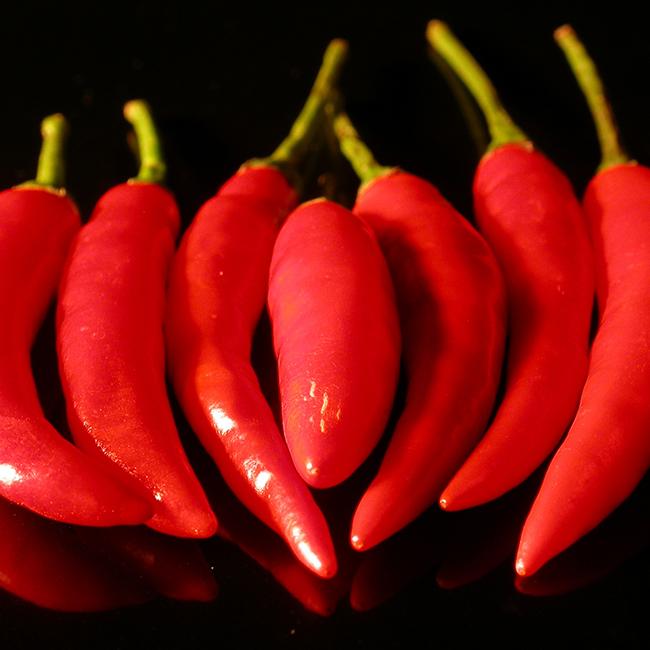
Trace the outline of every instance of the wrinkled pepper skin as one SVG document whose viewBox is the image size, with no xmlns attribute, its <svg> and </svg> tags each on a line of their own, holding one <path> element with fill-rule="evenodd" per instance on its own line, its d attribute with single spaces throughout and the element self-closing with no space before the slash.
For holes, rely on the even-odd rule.
<svg viewBox="0 0 650 650">
<path fill-rule="evenodd" d="M 216 531 L 216 519 L 186 457 L 178 435 L 166 391 L 163 328 L 166 282 L 180 220 L 176 203 L 168 191 L 155 184 L 132 181 L 109 190 L 99 201 L 89 221 L 82 229 L 73 244 L 63 277 L 57 311 L 57 340 L 60 368 L 70 425 L 76 445 L 92 454 L 150 502 L 154 514 L 147 524 L 158 531 L 181 537 L 209 537 Z"/>
<path fill-rule="evenodd" d="M 592 346 L 589 370 L 575 419 L 565 439 L 553 458 L 523 529 L 518 550 L 516 568 L 521 575 L 530 575 L 597 525 L 632 493 L 650 466 L 650 413 L 647 396 L 650 390 L 650 236 L 650 168 L 629 163 L 611 167 L 597 174 L 588 185 L 583 204 L 590 226 L 594 248 L 599 324 Z"/>
<path fill-rule="evenodd" d="M 351 531 L 351 544 L 359 550 L 368 549 L 394 534 L 438 501 L 441 491 L 483 433 L 495 401 L 503 357 L 505 334 L 505 289 L 500 269 L 490 248 L 478 232 L 445 200 L 434 186 L 421 178 L 399 171 L 393 171 L 372 181 L 361 188 L 353 211 L 372 227 L 386 256 L 395 287 L 403 337 L 403 354 L 407 378 L 406 401 L 378 473 L 361 499 L 354 516 Z"/>
<path fill-rule="evenodd" d="M 167 342 L 170 373 L 174 388 L 188 421 L 216 463 L 225 480 L 241 502 L 255 515 L 284 538 L 298 559 L 317 574 L 328 578 L 336 572 L 336 558 L 326 521 L 294 467 L 250 361 L 253 334 L 264 308 L 272 250 L 280 224 L 297 201 L 296 194 L 279 171 L 270 167 L 248 167 L 233 176 L 200 210 L 184 235 L 173 264 L 167 314 Z"/>
<path fill-rule="evenodd" d="M 270 268 L 268 302 L 278 366 L 278 374 L 284 432 L 295 465 L 305 481 L 315 487 L 331 487 L 348 478 L 368 456 L 384 431 L 392 404 L 399 371 L 400 333 L 392 283 L 384 258 L 373 234 L 367 225 L 336 203 L 319 199 L 302 205 L 289 215 L 277 239 Z"/>
<path fill-rule="evenodd" d="M 30 351 L 36 332 L 55 293 L 70 243 L 81 225 L 77 208 L 64 193 L 35 188 L 17 188 L 0 193 L 0 348 L 0 496 L 51 519 L 80 525 L 107 526 L 141 523 L 149 516 L 150 510 L 145 501 L 132 495 L 123 484 L 106 474 L 96 462 L 61 436 L 46 419 L 40 405 L 31 368 Z"/>
<path fill-rule="evenodd" d="M 574 417 L 587 374 L 591 317 L 594 298 L 593 257 L 586 220 L 569 181 L 557 167 L 528 143 L 503 145 L 484 156 L 475 175 L 473 194 L 478 227 L 492 247 L 502 268 L 508 295 L 509 340 L 504 395 L 488 431 L 443 493 L 441 503 L 448 511 L 476 506 L 501 496 L 521 483 L 553 452 Z"/>
</svg>

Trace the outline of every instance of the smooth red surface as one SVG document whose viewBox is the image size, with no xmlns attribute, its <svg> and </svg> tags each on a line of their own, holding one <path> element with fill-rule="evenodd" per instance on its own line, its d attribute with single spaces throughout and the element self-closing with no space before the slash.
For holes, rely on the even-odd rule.
<svg viewBox="0 0 650 650">
<path fill-rule="evenodd" d="M 289 216 L 277 239 L 270 268 L 268 302 L 276 351 L 284 433 L 295 465 L 305 481 L 316 487 L 330 487 L 347 479 L 367 457 L 384 431 L 392 404 L 399 369 L 400 335 L 391 279 L 379 246 L 367 225 L 336 203 L 320 199 L 302 205 Z"/>
<path fill-rule="evenodd" d="M 167 337 L 170 371 L 176 393 L 191 425 L 218 466 L 225 480 L 242 503 L 267 525 L 283 536 L 298 558 L 318 575 L 331 576 L 336 572 L 336 560 L 326 521 L 296 471 L 250 362 L 251 344 L 255 328 L 265 305 L 269 266 L 273 247 L 280 223 L 298 199 L 280 172 L 271 168 L 247 168 L 234 176 L 200 210 L 182 239 L 172 270 L 167 318 Z"/>
<path fill-rule="evenodd" d="M 555 165 L 529 145 L 512 144 L 500 147 L 483 158 L 476 173 L 473 192 L 477 225 L 492 247 L 502 268 L 507 289 L 509 313 L 508 346 L 505 392 L 494 419 L 485 435 L 442 494 L 440 504 L 450 511 L 475 506 L 499 497 L 527 478 L 555 448 L 574 416 L 587 373 L 590 323 L 594 298 L 593 260 L 586 221 L 569 181 Z"/>
<path fill-rule="evenodd" d="M 360 192 L 353 212 L 368 222 L 376 233 L 389 265 L 395 286 L 400 314 L 408 385 L 405 405 L 378 473 L 359 503 L 352 523 L 351 542 L 358 550 L 367 549 L 395 533 L 437 502 L 442 489 L 484 431 L 495 397 L 502 363 L 505 332 L 505 291 L 499 267 L 487 243 L 431 184 L 410 174 L 395 172 L 374 181 Z"/>
<path fill-rule="evenodd" d="M 130 494 L 122 484 L 111 479 L 94 461 L 61 436 L 45 418 L 38 397 L 31 369 L 30 350 L 35 334 L 47 308 L 54 296 L 69 245 L 80 224 L 78 211 L 67 196 L 42 189 L 14 189 L 0 193 L 0 337 L 0 495 L 46 517 L 70 523 L 100 526 L 143 522 L 150 512 L 145 501 Z"/>
<path fill-rule="evenodd" d="M 146 524 L 162 532 L 183 537 L 208 537 L 216 531 L 216 520 L 181 445 L 166 392 L 163 329 L 166 281 L 179 225 L 178 209 L 171 194 L 158 185 L 130 182 L 113 188 L 100 199 L 88 223 L 81 231 L 73 244 L 63 277 L 57 310 L 57 340 L 60 368 L 70 424 L 75 441 L 80 447 L 92 453 L 150 502 L 154 514 Z"/>
<path fill-rule="evenodd" d="M 517 572 L 528 576 L 591 530 L 630 495 L 650 466 L 650 409 L 648 403 L 650 382 L 650 169 L 633 163 L 615 166 L 597 174 L 588 186 L 584 201 L 584 208 L 590 224 L 594 246 L 597 291 L 600 314 L 599 326 L 592 347 L 589 370 L 576 417 L 566 438 L 551 462 L 523 530 L 517 555 Z"/>
</svg>

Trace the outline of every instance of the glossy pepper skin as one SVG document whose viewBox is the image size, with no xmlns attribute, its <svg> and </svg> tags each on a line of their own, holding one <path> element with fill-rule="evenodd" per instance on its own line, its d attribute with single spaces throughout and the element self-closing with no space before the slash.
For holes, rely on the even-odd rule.
<svg viewBox="0 0 650 650">
<path fill-rule="evenodd" d="M 647 398 L 650 385 L 650 256 L 650 168 L 632 163 L 613 166 L 599 173 L 589 183 L 584 200 L 584 209 L 589 221 L 594 245 L 599 321 L 597 332 L 592 345 L 589 371 L 576 417 L 563 443 L 553 458 L 523 529 L 517 555 L 517 570 L 522 575 L 529 575 L 591 530 L 631 494 L 650 467 L 650 411 Z"/>
<path fill-rule="evenodd" d="M 509 340 L 504 395 L 489 429 L 442 494 L 441 505 L 450 511 L 475 506 L 503 495 L 528 477 L 554 449 L 574 417 L 586 377 L 589 358 L 589 335 L 594 292 L 592 251 L 584 215 L 568 179 L 553 163 L 527 143 L 514 143 L 498 147 L 484 156 L 476 172 L 473 190 L 477 225 L 492 247 L 503 270 L 509 305 Z"/>
<path fill-rule="evenodd" d="M 394 170 L 361 187 L 353 212 L 366 221 L 376 234 L 389 265 L 395 287 L 403 337 L 403 354 L 408 381 L 405 407 L 398 421 L 379 471 L 360 501 L 352 522 L 351 543 L 359 550 L 370 548 L 397 532 L 437 501 L 441 490 L 483 432 L 494 403 L 502 363 L 505 333 L 505 290 L 500 270 L 491 250 L 484 240 L 430 183 L 413 175 Z"/>
<path fill-rule="evenodd" d="M 114 187 L 103 196 L 73 244 L 62 281 L 57 310 L 57 340 L 60 368 L 71 430 L 76 444 L 104 463 L 105 467 L 129 482 L 132 489 L 150 501 L 154 514 L 146 523 L 158 531 L 182 537 L 208 537 L 216 531 L 216 519 L 183 451 L 166 393 L 163 329 L 166 282 L 179 224 L 178 210 L 172 195 L 158 184 L 132 181 Z"/>
<path fill-rule="evenodd" d="M 485 72 L 444 23 L 435 20 L 428 23 L 427 36 L 432 46 L 444 58 L 471 93 L 483 112 L 491 138 L 490 148 L 482 158 L 475 175 L 473 191 L 476 220 L 479 228 L 493 249 L 502 268 L 507 289 L 509 340 L 507 356 L 504 395 L 488 431 L 441 495 L 440 505 L 449 511 L 475 506 L 494 499 L 514 488 L 531 474 L 555 448 L 574 416 L 587 371 L 589 338 L 594 289 L 592 257 L 585 220 L 568 179 L 555 165 L 535 149 L 527 137 L 510 118 Z"/>
<path fill-rule="evenodd" d="M 588 103 L 597 131 L 602 157 L 598 172 L 589 183 L 583 202 L 593 241 L 599 322 L 592 346 L 588 373 L 574 422 L 550 464 L 522 532 L 515 562 L 517 574 L 532 575 L 544 564 L 591 530 L 631 494 L 650 466 L 650 409 L 644 396 L 650 387 L 650 366 L 648 359 L 650 332 L 650 301 L 647 290 L 650 279 L 650 264 L 647 253 L 650 242 L 650 169 L 632 162 L 621 146 L 614 117 L 596 67 L 572 28 L 566 25 L 556 30 L 554 36 L 563 51 Z"/>
<path fill-rule="evenodd" d="M 278 228 L 298 199 L 293 183 L 301 185 L 301 169 L 314 144 L 325 107 L 348 50 L 345 40 L 331 40 L 307 100 L 286 137 L 270 156 L 247 163 L 202 207 L 184 236 L 173 267 L 169 299 L 167 338 L 172 382 L 188 420 L 219 467 L 225 481 L 235 494 L 257 517 L 282 536 L 298 559 L 318 576 L 331 577 L 337 572 L 337 563 L 327 523 L 295 469 L 250 361 L 253 333 L 263 311 L 268 283 L 268 267 Z"/>
<path fill-rule="evenodd" d="M 123 484 L 106 473 L 94 459 L 83 453 L 60 435 L 46 419 L 40 405 L 30 365 L 30 350 L 35 334 L 47 308 L 54 297 L 68 248 L 80 225 L 77 208 L 64 192 L 33 187 L 12 189 L 0 193 L 0 344 L 0 496 L 51 519 L 80 525 L 107 526 L 141 523 L 149 516 L 150 510 L 144 500 L 132 495 Z"/>
<path fill-rule="evenodd" d="M 269 166 L 242 168 L 201 208 L 183 237 L 172 268 L 167 315 L 167 342 L 170 374 L 176 393 L 191 426 L 215 461 L 227 483 L 242 503 L 261 520 L 283 537 L 300 560 L 319 575 L 328 577 L 336 573 L 336 560 L 326 521 L 296 471 L 250 362 L 252 336 L 265 304 L 270 260 L 279 225 L 297 201 L 297 195 L 280 171 Z"/>
<path fill-rule="evenodd" d="M 392 404 L 399 370 L 400 334 L 392 284 L 384 258 L 372 232 L 364 222 L 336 203 L 320 199 L 302 205 L 291 213 L 281 230 L 275 245 L 270 269 L 268 302 L 277 359 L 284 434 L 295 465 L 305 480 L 314 487 L 330 487 L 347 479 L 367 457 L 383 433 Z"/>
</svg>

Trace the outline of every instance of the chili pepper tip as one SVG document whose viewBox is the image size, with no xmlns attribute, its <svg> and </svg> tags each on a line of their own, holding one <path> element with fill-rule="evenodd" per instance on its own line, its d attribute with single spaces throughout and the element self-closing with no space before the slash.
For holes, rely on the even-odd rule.
<svg viewBox="0 0 650 650">
<path fill-rule="evenodd" d="M 318 477 L 320 473 L 320 469 L 319 467 L 314 465 L 312 461 L 308 460 L 305 464 L 305 469 L 307 474 L 313 477 Z"/>
<path fill-rule="evenodd" d="M 354 549 L 358 551 L 362 551 L 364 549 L 365 545 L 358 535 L 353 535 L 351 538 L 351 544 Z"/>
<path fill-rule="evenodd" d="M 515 570 L 518 575 L 523 577 L 527 575 L 527 571 L 524 562 L 522 558 L 517 558 L 515 566 Z"/>
<path fill-rule="evenodd" d="M 446 498 L 441 498 L 439 501 L 439 505 L 442 510 L 447 510 L 448 506 L 448 503 Z"/>
</svg>

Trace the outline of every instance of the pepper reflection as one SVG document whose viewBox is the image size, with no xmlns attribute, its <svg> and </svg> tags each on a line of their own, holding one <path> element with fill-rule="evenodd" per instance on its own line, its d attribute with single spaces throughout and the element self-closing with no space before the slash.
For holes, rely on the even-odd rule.
<svg viewBox="0 0 650 650">
<path fill-rule="evenodd" d="M 152 594 L 132 576 L 116 571 L 114 566 L 99 561 L 77 537 L 73 527 L 52 522 L 1 499 L 0 502 L 0 588 L 26 601 L 45 608 L 69 612 L 85 612 L 109 610 L 145 602 L 150 599 Z"/>
<path fill-rule="evenodd" d="M 439 568 L 436 577 L 437 585 L 444 589 L 456 589 L 477 582 L 505 565 L 510 569 L 513 565 L 515 552 L 522 526 L 541 477 L 538 472 L 534 478 L 513 491 L 483 507 L 460 513 L 450 521 L 450 535 L 451 543 Z"/>
<path fill-rule="evenodd" d="M 352 549 L 336 548 L 340 568 L 334 578 L 326 579 L 318 576 L 297 559 L 283 539 L 254 516 L 236 500 L 222 481 L 213 475 L 208 493 L 213 501 L 213 507 L 219 522 L 218 536 L 223 540 L 235 546 L 246 556 L 251 559 L 267 573 L 271 575 L 277 584 L 281 587 L 308 611 L 323 617 L 331 616 L 335 611 L 339 602 L 348 594 L 351 577 L 351 570 L 348 559 L 353 556 Z M 221 550 L 219 542 L 213 545 L 209 542 L 208 557 L 214 557 L 217 564 Z"/>
<path fill-rule="evenodd" d="M 50 521 L 4 500 L 0 500 L 0 588 L 21 599 L 44 608 L 66 612 L 88 612 L 112 610 L 145 603 L 159 595 L 182 600 L 212 600 L 216 595 L 216 584 L 196 542 L 167 537 L 139 527 L 81 528 Z"/>
<path fill-rule="evenodd" d="M 442 513 L 433 508 L 401 532 L 378 546 L 362 554 L 361 562 L 354 576 L 349 597 L 351 607 L 358 612 L 368 611 L 382 605 L 427 576 L 441 561 L 446 544 Z"/>
<path fill-rule="evenodd" d="M 350 595 L 351 607 L 358 611 L 366 611 L 380 606 L 410 589 L 432 589 L 436 585 L 445 590 L 467 587 L 480 581 L 500 570 L 508 574 L 519 594 L 534 596 L 559 596 L 583 588 L 594 586 L 621 567 L 628 560 L 639 555 L 650 546 L 650 519 L 647 515 L 650 498 L 650 479 L 615 513 L 591 534 L 529 578 L 516 577 L 513 563 L 520 532 L 541 477 L 539 472 L 517 490 L 483 507 L 452 514 L 431 510 L 398 535 L 372 550 L 362 554 L 363 558 L 353 580 Z"/>
<path fill-rule="evenodd" d="M 364 559 L 354 578 L 350 599 L 353 609 L 365 611 L 379 606 L 423 580 L 433 588 L 453 589 L 463 587 L 480 580 L 508 562 L 512 562 L 520 528 L 532 496 L 530 486 L 526 484 L 507 496 L 481 508 L 455 513 L 446 513 L 433 507 L 399 534 L 363 555 Z"/>
<path fill-rule="evenodd" d="M 109 563 L 116 564 L 127 573 L 140 576 L 147 586 L 158 594 L 176 600 L 208 602 L 216 598 L 218 589 L 215 579 L 197 541 L 166 536 L 144 527 L 117 527 L 108 529 L 86 528 L 76 528 L 77 535 L 88 544 L 91 549 Z"/>
</svg>

